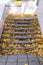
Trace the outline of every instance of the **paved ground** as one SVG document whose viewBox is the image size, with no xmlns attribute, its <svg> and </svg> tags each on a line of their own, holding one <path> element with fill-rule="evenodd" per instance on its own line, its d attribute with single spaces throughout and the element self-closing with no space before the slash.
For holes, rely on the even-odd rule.
<svg viewBox="0 0 43 65">
<path fill-rule="evenodd" d="M 41 64 L 38 57 L 36 56 L 24 54 L 16 54 L 18 55 L 14 55 L 4 56 L 0 56 L 0 65 L 43 65 L 43 64 Z"/>
</svg>

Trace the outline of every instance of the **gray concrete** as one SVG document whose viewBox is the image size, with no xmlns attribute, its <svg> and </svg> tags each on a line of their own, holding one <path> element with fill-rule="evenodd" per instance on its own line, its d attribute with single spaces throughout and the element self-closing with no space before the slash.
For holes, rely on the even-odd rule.
<svg viewBox="0 0 43 65">
<path fill-rule="evenodd" d="M 43 0 L 40 0 L 39 3 L 38 7 L 36 11 L 36 14 L 37 12 L 39 22 L 41 29 L 42 35 L 43 33 Z"/>
<path fill-rule="evenodd" d="M 40 61 L 38 57 L 38 56 L 26 54 L 15 54 L 17 55 L 13 54 L 15 55 L 8 55 L 7 58 L 6 59 L 4 58 L 3 60 L 3 57 L 5 57 L 7 56 L 0 56 L 0 65 L 26 65 L 24 64 L 31 65 L 43 65 L 43 64 L 38 63 L 40 62 Z"/>
<path fill-rule="evenodd" d="M 9 9 L 5 6 L 7 5 L 1 4 L 0 5 L 0 39 L 1 37 L 1 36 L 3 29 L 5 18 L 7 17 Z"/>
</svg>

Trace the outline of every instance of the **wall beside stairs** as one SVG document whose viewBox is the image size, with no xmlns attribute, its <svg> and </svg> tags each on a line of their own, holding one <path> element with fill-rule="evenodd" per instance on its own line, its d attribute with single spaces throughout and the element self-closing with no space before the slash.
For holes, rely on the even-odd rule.
<svg viewBox="0 0 43 65">
<path fill-rule="evenodd" d="M 5 4 L 0 4 L 0 39 L 1 37 L 2 31 L 3 29 L 4 21 L 8 14 L 8 7 L 7 9 Z"/>
<path fill-rule="evenodd" d="M 42 35 L 43 33 L 43 0 L 39 0 L 38 9 L 37 7 L 36 13 L 38 14 L 38 18 L 41 29 Z"/>
</svg>

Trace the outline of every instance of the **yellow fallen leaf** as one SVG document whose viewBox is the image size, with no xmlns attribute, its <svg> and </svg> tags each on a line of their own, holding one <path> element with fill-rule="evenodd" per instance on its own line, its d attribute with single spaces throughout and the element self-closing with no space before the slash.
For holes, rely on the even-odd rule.
<svg viewBox="0 0 43 65">
<path fill-rule="evenodd" d="M 25 64 L 23 65 L 27 65 L 29 64 Z"/>
</svg>

